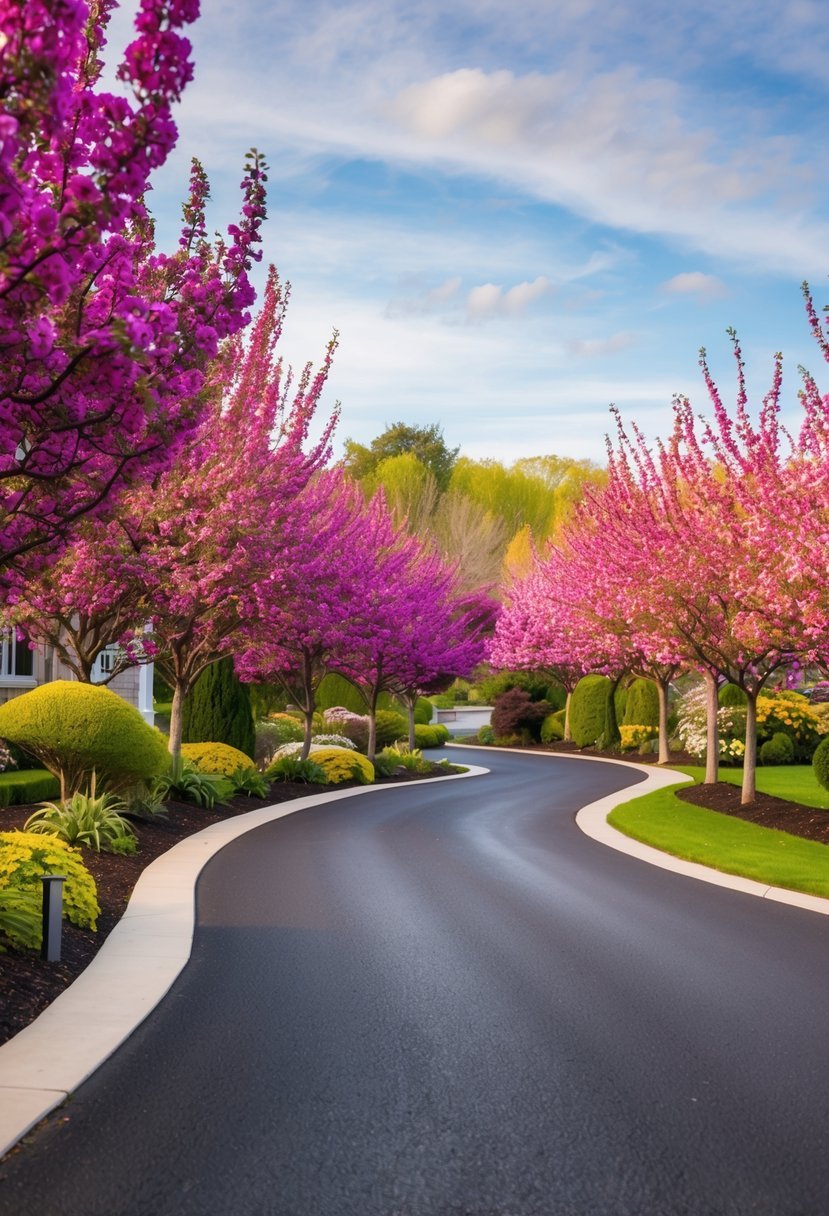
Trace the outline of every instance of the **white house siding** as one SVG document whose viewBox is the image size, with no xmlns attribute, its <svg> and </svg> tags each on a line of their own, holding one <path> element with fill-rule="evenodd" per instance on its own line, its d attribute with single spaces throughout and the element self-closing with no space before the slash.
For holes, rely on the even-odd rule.
<svg viewBox="0 0 829 1216">
<path fill-rule="evenodd" d="M 33 653 L 33 671 L 31 677 L 12 677 L 0 676 L 0 704 L 41 684 L 57 680 L 72 680 L 76 677 L 54 652 L 52 648 L 38 646 Z M 138 708 L 145 719 L 152 725 L 154 718 L 152 700 L 152 664 L 127 669 L 109 682 L 110 689 Z"/>
</svg>

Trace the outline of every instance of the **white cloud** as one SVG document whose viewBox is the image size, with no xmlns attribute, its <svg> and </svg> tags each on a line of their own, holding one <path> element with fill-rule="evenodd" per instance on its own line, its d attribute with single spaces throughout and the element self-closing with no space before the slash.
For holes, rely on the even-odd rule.
<svg viewBox="0 0 829 1216">
<path fill-rule="evenodd" d="M 544 276 L 538 276 L 535 280 L 518 283 L 506 290 L 502 286 L 489 283 L 471 288 L 466 301 L 468 318 L 472 320 L 480 320 L 497 315 L 521 316 L 531 305 L 550 291 L 552 287 L 550 280 Z"/>
<path fill-rule="evenodd" d="M 703 301 L 727 295 L 727 288 L 721 279 L 716 276 L 698 272 L 684 272 L 676 275 L 662 284 L 662 290 L 670 294 L 681 295 L 692 295 Z"/>
<path fill-rule="evenodd" d="M 629 347 L 635 340 L 635 336 L 631 332 L 623 331 L 606 338 L 592 339 L 572 339 L 565 345 L 568 353 L 579 358 L 602 358 L 619 352 Z"/>
</svg>

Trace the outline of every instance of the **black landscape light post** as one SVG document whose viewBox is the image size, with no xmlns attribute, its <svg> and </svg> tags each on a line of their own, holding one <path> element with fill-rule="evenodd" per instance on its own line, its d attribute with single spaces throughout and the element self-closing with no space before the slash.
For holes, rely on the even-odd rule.
<svg viewBox="0 0 829 1216">
<path fill-rule="evenodd" d="M 41 877 L 43 888 L 42 911 L 42 934 L 41 959 L 49 962 L 60 961 L 61 955 L 62 895 L 62 885 L 67 876 L 59 875 L 47 875 Z"/>
</svg>

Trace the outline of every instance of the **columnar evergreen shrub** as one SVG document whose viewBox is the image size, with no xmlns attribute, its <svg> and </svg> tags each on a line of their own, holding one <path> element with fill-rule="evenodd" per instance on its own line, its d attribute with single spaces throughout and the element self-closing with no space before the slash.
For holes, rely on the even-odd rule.
<svg viewBox="0 0 829 1216">
<path fill-rule="evenodd" d="M 236 677 L 232 658 L 226 657 L 204 669 L 185 699 L 183 713 L 182 739 L 187 743 L 206 742 L 223 742 L 243 752 L 251 760 L 255 754 L 255 730 L 249 688 Z"/>
<path fill-rule="evenodd" d="M 651 680 L 637 677 L 631 684 L 626 691 L 625 707 L 623 716 L 620 720 L 620 725 L 637 725 L 658 727 L 659 719 L 659 706 L 657 685 Z"/>
<path fill-rule="evenodd" d="M 608 700 L 612 693 L 612 681 L 604 675 L 595 674 L 583 677 L 576 686 L 571 700 L 570 715 L 570 724 L 573 740 L 579 748 L 595 744 L 605 727 Z"/>
<path fill-rule="evenodd" d="M 170 765 L 166 741 L 160 732 L 146 723 L 137 709 L 106 687 L 70 681 L 53 681 L 0 705 L 0 736 L 18 743 L 37 756 L 43 766 L 56 776 L 62 777 L 68 794 L 88 786 L 94 771 L 100 789 L 116 791 L 163 773 Z"/>
<path fill-rule="evenodd" d="M 744 707 L 747 702 L 747 697 L 745 692 L 735 684 L 727 683 L 720 688 L 718 695 L 718 700 L 720 707 Z"/>
</svg>

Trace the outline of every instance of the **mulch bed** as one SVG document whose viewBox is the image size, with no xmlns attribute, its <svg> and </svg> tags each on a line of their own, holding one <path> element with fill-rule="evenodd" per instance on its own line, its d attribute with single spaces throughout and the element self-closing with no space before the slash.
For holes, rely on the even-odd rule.
<svg viewBox="0 0 829 1216">
<path fill-rule="evenodd" d="M 228 804 L 210 811 L 190 803 L 168 802 L 168 818 L 136 822 L 140 843 L 139 851 L 134 856 L 120 856 L 83 850 L 84 862 L 95 879 L 101 911 L 96 931 L 81 929 L 64 920 L 61 941 L 61 962 L 45 963 L 35 953 L 0 952 L 0 1044 L 4 1043 L 33 1021 L 89 964 L 125 910 L 133 889 L 144 868 L 177 843 L 213 824 L 254 810 L 318 793 L 331 792 L 331 788 L 297 783 L 274 783 L 266 799 L 239 795 Z M 21 829 L 33 810 L 31 806 L 0 809 L 0 830 Z M 423 774 L 401 773 L 397 778 L 378 779 L 377 784 L 393 784 L 412 779 L 422 779 Z M 348 788 L 358 783 L 341 783 L 336 789 Z"/>
<path fill-rule="evenodd" d="M 712 785 L 696 785 L 677 791 L 677 796 L 684 801 L 745 820 L 763 827 L 778 830 L 829 846 L 829 811 L 808 807 L 758 792 L 753 802 L 743 807 L 740 803 L 741 792 L 739 787 L 723 782 Z"/>
</svg>

